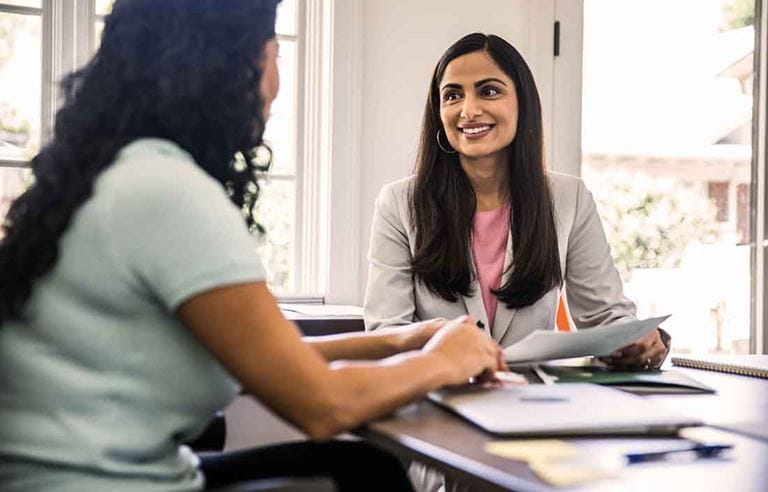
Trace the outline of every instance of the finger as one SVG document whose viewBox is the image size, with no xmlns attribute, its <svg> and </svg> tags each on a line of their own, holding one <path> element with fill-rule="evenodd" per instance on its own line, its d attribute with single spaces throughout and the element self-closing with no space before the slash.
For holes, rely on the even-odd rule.
<svg viewBox="0 0 768 492">
<path fill-rule="evenodd" d="M 640 369 L 650 365 L 649 357 L 646 355 L 635 355 L 633 356 L 629 356 L 615 357 L 611 359 L 610 364 L 612 368 L 621 369 Z"/>
<path fill-rule="evenodd" d="M 621 349 L 621 357 L 633 357 L 640 356 L 647 351 L 647 347 L 646 347 L 640 343 L 634 343 Z"/>
<path fill-rule="evenodd" d="M 661 342 L 660 346 L 656 346 L 652 352 L 651 359 L 651 367 L 656 368 L 660 367 L 664 361 L 666 357 L 667 353 L 667 348 Z"/>
<path fill-rule="evenodd" d="M 489 369 L 485 369 L 473 379 L 479 384 L 498 383 L 502 382 L 495 376 L 495 371 Z"/>
<path fill-rule="evenodd" d="M 611 355 L 612 358 L 620 358 L 624 355 L 624 351 L 631 348 L 636 344 L 632 343 L 625 346 L 623 346 L 613 352 Z"/>
<path fill-rule="evenodd" d="M 497 356 L 497 370 L 500 371 L 508 371 L 508 369 L 503 351 L 499 349 Z"/>
</svg>

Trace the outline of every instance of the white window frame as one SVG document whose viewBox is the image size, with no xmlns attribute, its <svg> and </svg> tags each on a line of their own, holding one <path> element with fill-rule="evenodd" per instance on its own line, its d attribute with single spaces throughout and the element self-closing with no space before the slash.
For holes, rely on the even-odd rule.
<svg viewBox="0 0 768 492">
<path fill-rule="evenodd" d="M 294 295 L 281 297 L 282 302 L 307 302 L 320 303 L 324 301 L 325 290 L 328 213 L 327 178 L 330 165 L 329 151 L 330 125 L 326 124 L 330 101 L 330 81 L 328 75 L 330 68 L 328 53 L 332 24 L 328 18 L 333 4 L 325 0 L 296 0 L 297 16 L 297 35 L 289 37 L 278 34 L 278 39 L 291 39 L 297 42 L 298 64 L 296 101 L 297 117 L 295 178 L 296 198 L 293 274 L 294 278 Z M 273 175 L 273 179 L 280 179 L 280 175 Z"/>
<path fill-rule="evenodd" d="M 297 137 L 297 247 L 296 269 L 301 273 L 297 287 L 298 292 L 314 292 L 320 295 L 284 297 L 279 301 L 336 304 L 357 304 L 360 297 L 360 259 L 363 254 L 360 235 L 360 156 L 362 97 L 363 3 L 359 0 L 297 0 L 299 12 L 299 66 L 297 111 L 299 119 Z"/>
<path fill-rule="evenodd" d="M 325 38 L 329 45 L 326 51 L 329 55 L 326 80 L 327 122 L 328 136 L 326 140 L 324 179 L 321 191 L 325 202 L 322 206 L 325 215 L 320 218 L 321 223 L 325 223 L 325 236 L 319 250 L 325 269 L 322 279 L 325 292 L 325 302 L 331 304 L 358 304 L 363 287 L 361 283 L 362 271 L 361 265 L 364 254 L 360 232 L 361 214 L 361 168 L 363 61 L 363 50 L 364 2 L 357 0 L 306 0 L 322 3 L 328 32 Z"/>
<path fill-rule="evenodd" d="M 93 22 L 93 3 L 74 0 L 42 0 L 42 8 L 7 5 L 0 0 L 0 12 L 40 16 L 42 25 L 41 88 L 41 146 L 51 138 L 54 119 L 60 100 L 58 81 L 65 75 L 83 64 L 89 57 L 92 51 L 94 31 Z M 27 160 L 0 159 L 0 167 L 28 168 L 30 164 Z"/>
<path fill-rule="evenodd" d="M 768 354 L 768 301 L 765 297 L 768 292 L 768 216 L 766 196 L 768 188 L 768 117 L 767 113 L 768 95 L 768 0 L 755 0 L 756 5 L 755 14 L 756 41 L 755 54 L 755 73 L 754 86 L 755 102 L 753 108 L 753 175 L 752 198 L 753 203 L 752 216 L 752 237 L 756 238 L 753 244 L 751 257 L 753 277 L 752 282 L 752 294 L 750 342 L 750 352 Z"/>
<path fill-rule="evenodd" d="M 272 174 L 270 180 L 295 182 L 295 226 L 292 295 L 279 300 L 293 302 L 323 302 L 327 287 L 328 258 L 329 190 L 331 125 L 327 124 L 331 107 L 330 92 L 331 43 L 333 0 L 296 0 L 297 29 L 295 35 L 278 34 L 277 39 L 295 42 L 297 50 L 296 106 L 297 110 L 296 155 L 295 174 Z M 86 63 L 92 55 L 95 47 L 95 23 L 105 17 L 96 14 L 94 0 L 43 0 L 41 8 L 5 4 L 0 0 L 0 12 L 40 16 L 42 25 L 41 88 L 41 146 L 50 140 L 53 131 L 55 115 L 62 101 L 58 82 L 66 75 Z M 15 168 L 29 168 L 30 162 L 26 160 L 0 159 L 0 167 Z"/>
</svg>

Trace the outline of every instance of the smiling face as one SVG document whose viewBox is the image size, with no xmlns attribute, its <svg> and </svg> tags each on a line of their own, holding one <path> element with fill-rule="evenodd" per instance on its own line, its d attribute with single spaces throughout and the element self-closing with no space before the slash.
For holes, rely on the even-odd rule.
<svg viewBox="0 0 768 492">
<path fill-rule="evenodd" d="M 472 159 L 490 157 L 497 157 L 501 163 L 508 146 L 514 139 L 517 131 L 518 111 L 518 102 L 514 83 L 506 73 L 498 67 L 485 51 L 476 51 L 458 57 L 448 63 L 439 85 L 440 109 L 440 117 L 448 141 L 461 157 Z"/>
</svg>

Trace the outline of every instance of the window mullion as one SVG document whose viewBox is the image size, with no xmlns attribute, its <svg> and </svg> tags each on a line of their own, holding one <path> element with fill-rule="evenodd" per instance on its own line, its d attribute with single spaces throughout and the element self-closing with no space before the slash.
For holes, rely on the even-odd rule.
<svg viewBox="0 0 768 492">
<path fill-rule="evenodd" d="M 43 145 L 50 139 L 53 133 L 55 114 L 61 103 L 59 85 L 63 77 L 75 70 L 89 59 L 93 46 L 94 29 L 93 22 L 94 8 L 91 1 L 73 0 L 43 0 L 43 70 L 41 116 L 41 138 Z"/>
<path fill-rule="evenodd" d="M 0 4 L 0 12 L 13 14 L 28 15 L 42 15 L 42 9 L 34 7 L 19 6 L 13 5 Z"/>
<path fill-rule="evenodd" d="M 330 42 L 329 17 L 331 12 L 330 3 L 322 0 L 306 0 L 302 5 L 300 16 L 303 33 L 299 40 L 299 63 L 298 92 L 300 99 L 297 107 L 300 115 L 297 154 L 297 193 L 299 208 L 297 215 L 297 233 L 296 292 L 300 294 L 320 292 L 325 282 L 325 269 L 324 260 L 327 249 L 328 183 L 330 152 L 330 127 L 327 122 L 331 101 L 330 78 Z"/>
<path fill-rule="evenodd" d="M 768 354 L 768 303 L 765 298 L 765 294 L 768 289 L 768 262 L 766 257 L 768 252 L 768 209 L 766 197 L 768 186 L 768 116 L 766 108 L 768 96 L 768 6 L 766 0 L 756 0 L 755 11 L 756 43 L 754 53 L 754 85 L 753 118 L 752 225 L 752 235 L 754 239 L 751 258 L 753 275 L 752 284 L 752 322 L 750 337 L 750 352 Z"/>
</svg>

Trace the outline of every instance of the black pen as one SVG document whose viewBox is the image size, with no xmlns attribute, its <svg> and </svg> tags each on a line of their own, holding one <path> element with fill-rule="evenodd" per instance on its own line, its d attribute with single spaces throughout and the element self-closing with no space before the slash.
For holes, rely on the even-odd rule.
<svg viewBox="0 0 768 492">
<path fill-rule="evenodd" d="M 671 449 L 662 451 L 658 451 L 631 453 L 625 455 L 629 464 L 665 459 L 669 455 L 675 453 L 694 453 L 698 457 L 713 457 L 718 455 L 723 451 L 734 447 L 728 444 L 722 445 L 716 445 L 696 444 L 685 448 Z"/>
</svg>

